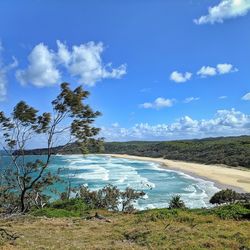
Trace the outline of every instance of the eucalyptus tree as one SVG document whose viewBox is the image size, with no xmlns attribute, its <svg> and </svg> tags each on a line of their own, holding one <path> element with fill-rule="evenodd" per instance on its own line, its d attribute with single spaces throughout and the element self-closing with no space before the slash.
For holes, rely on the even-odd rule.
<svg viewBox="0 0 250 250">
<path fill-rule="evenodd" d="M 62 83 L 60 87 L 60 94 L 51 102 L 52 107 L 50 112 L 39 113 L 36 109 L 30 106 L 23 101 L 19 102 L 14 108 L 12 113 L 8 116 L 3 112 L 0 112 L 1 145 L 5 154 L 7 154 L 12 163 L 8 166 L 2 166 L 1 173 L 0 193 L 1 205 L 13 211 L 14 208 L 22 212 L 27 211 L 32 204 L 43 206 L 43 198 L 45 198 L 43 191 L 57 180 L 57 176 L 52 174 L 48 167 L 58 139 L 60 136 L 67 137 L 66 146 L 73 142 L 78 144 L 84 154 L 87 152 L 88 144 L 92 145 L 96 143 L 100 145 L 100 139 L 95 139 L 100 129 L 93 126 L 96 117 L 100 116 L 100 112 L 92 110 L 90 106 L 85 103 L 85 99 L 89 97 L 89 92 L 85 90 L 80 86 L 71 91 L 69 83 Z M 24 154 L 35 137 L 40 138 L 46 138 L 46 155 L 44 160 L 38 159 L 28 163 Z"/>
</svg>

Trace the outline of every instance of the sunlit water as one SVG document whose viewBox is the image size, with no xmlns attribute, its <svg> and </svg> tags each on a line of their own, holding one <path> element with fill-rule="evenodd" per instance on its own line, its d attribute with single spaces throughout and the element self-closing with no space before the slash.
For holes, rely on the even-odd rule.
<svg viewBox="0 0 250 250">
<path fill-rule="evenodd" d="M 219 190 L 212 182 L 192 177 L 181 172 L 165 169 L 163 168 L 157 163 L 119 158 L 115 158 L 107 156 L 90 155 L 86 156 L 76 155 L 65 155 L 61 156 L 54 156 L 50 165 L 50 170 L 55 173 L 57 173 L 59 168 L 62 171 L 59 171 L 61 178 L 66 180 L 70 178 L 74 186 L 86 185 L 92 190 L 96 190 L 101 188 L 108 184 L 114 185 L 123 190 L 127 187 L 131 187 L 137 190 L 144 191 L 146 194 L 143 199 L 138 201 L 137 208 L 142 209 L 167 207 L 169 201 L 173 195 L 180 195 L 185 202 L 187 206 L 192 208 L 207 207 L 209 206 L 209 200 L 213 194 Z M 65 184 L 57 184 L 56 188 L 62 191 Z M 35 160 L 38 156 L 28 156 L 28 160 Z"/>
</svg>

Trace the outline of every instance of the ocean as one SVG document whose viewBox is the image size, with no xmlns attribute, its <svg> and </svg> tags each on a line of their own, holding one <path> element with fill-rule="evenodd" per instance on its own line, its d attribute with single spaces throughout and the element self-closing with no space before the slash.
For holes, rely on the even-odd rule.
<svg viewBox="0 0 250 250">
<path fill-rule="evenodd" d="M 142 210 L 147 209 L 167 207 L 172 196 L 176 195 L 180 195 L 182 199 L 188 207 L 193 208 L 210 207 L 209 200 L 214 193 L 220 191 L 213 182 L 190 176 L 181 172 L 162 168 L 160 164 L 146 161 L 133 160 L 122 158 L 114 158 L 109 156 L 93 155 L 58 155 L 53 156 L 49 168 L 51 172 L 58 173 L 62 179 L 66 181 L 70 178 L 73 186 L 77 187 L 81 185 L 86 185 L 92 190 L 97 190 L 108 184 L 114 185 L 123 191 L 127 186 L 137 190 L 146 192 L 145 196 L 135 204 L 135 207 Z M 54 186 L 58 191 L 63 191 L 65 187 L 65 183 L 58 183 Z M 38 158 L 43 159 L 45 156 L 27 156 L 27 161 L 33 161 Z M 8 157 L 4 156 L 0 164 L 7 163 Z"/>
</svg>

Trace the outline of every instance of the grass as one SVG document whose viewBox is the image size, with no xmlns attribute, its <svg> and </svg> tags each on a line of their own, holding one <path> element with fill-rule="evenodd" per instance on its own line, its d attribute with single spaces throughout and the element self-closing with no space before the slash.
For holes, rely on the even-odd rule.
<svg viewBox="0 0 250 250">
<path fill-rule="evenodd" d="M 80 199 L 75 198 L 77 199 L 72 199 L 64 201 L 60 200 L 56 201 L 52 203 L 47 207 L 43 209 L 36 209 L 30 213 L 31 215 L 38 216 L 44 216 L 50 218 L 72 217 L 80 217 L 85 215 L 88 214 L 88 206 Z"/>
<path fill-rule="evenodd" d="M 228 219 L 229 217 L 220 218 L 218 210 L 180 210 L 158 209 L 140 212 L 133 214 L 114 213 L 102 210 L 97 212 L 112 221 L 110 223 L 94 219 L 86 220 L 87 212 L 81 217 L 72 217 L 64 216 L 64 212 L 69 211 L 64 208 L 60 218 L 35 217 L 34 215 L 27 215 L 22 217 L 5 220 L 0 220 L 0 227 L 5 229 L 9 232 L 14 232 L 20 236 L 16 241 L 2 241 L 2 249 L 108 249 L 193 249 L 250 249 L 250 221 L 241 218 L 233 219 Z M 94 215 L 97 210 L 91 210 L 89 215 Z M 54 208 L 57 213 L 59 208 Z M 50 211 L 54 210 L 50 207 Z"/>
</svg>

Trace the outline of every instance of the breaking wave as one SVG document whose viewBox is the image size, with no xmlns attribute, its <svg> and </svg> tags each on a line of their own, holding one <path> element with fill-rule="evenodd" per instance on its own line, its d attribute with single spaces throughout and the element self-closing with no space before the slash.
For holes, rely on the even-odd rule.
<svg viewBox="0 0 250 250">
<path fill-rule="evenodd" d="M 173 195 L 179 194 L 189 208 L 209 207 L 209 200 L 213 194 L 219 190 L 214 184 L 213 182 L 193 177 L 184 173 L 177 171 L 162 168 L 160 164 L 151 162 L 143 161 L 131 160 L 123 158 L 114 158 L 106 156 L 90 155 L 86 156 L 78 155 L 65 155 L 63 156 L 55 156 L 52 167 L 57 168 L 59 166 L 65 170 L 61 172 L 61 178 L 67 178 L 70 174 L 74 185 L 88 185 L 89 189 L 96 190 L 103 187 L 108 184 L 114 185 L 123 190 L 127 187 L 131 187 L 137 190 L 145 191 L 146 195 L 135 205 L 139 209 L 161 208 L 168 206 L 169 201 Z"/>
</svg>

